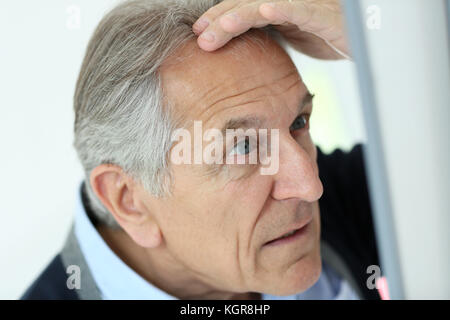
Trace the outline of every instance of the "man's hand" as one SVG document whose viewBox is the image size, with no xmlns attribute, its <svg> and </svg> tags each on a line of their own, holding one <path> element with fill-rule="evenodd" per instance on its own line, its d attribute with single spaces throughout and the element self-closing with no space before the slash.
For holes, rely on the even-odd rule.
<svg viewBox="0 0 450 320">
<path fill-rule="evenodd" d="M 262 27 L 270 24 L 275 26 L 286 40 L 296 49 L 312 57 L 323 59 L 332 59 L 349 58 L 349 53 L 347 40 L 344 30 L 342 13 L 339 0 L 284 0 L 280 1 L 242 0 L 224 0 L 204 13 L 193 26 L 193 31 L 199 36 L 198 43 L 201 48 L 207 51 L 213 51 L 225 45 L 228 41 L 252 28 Z"/>
</svg>

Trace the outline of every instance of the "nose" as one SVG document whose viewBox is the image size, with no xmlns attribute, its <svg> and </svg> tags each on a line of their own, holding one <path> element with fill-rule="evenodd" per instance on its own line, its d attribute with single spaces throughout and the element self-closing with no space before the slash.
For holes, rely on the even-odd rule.
<svg viewBox="0 0 450 320">
<path fill-rule="evenodd" d="M 318 174 L 317 166 L 315 162 L 315 149 L 308 152 L 295 140 L 290 136 L 286 139 L 280 139 L 279 160 L 279 170 L 274 176 L 274 183 L 271 196 L 277 200 L 284 200 L 292 198 L 297 198 L 309 202 L 313 202 L 319 199 L 322 195 L 323 191 L 323 187 Z"/>
</svg>

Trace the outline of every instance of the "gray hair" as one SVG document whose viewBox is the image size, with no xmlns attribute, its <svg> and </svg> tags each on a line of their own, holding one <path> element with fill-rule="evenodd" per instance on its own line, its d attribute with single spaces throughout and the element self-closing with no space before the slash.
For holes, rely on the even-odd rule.
<svg viewBox="0 0 450 320">
<path fill-rule="evenodd" d="M 74 130 L 74 145 L 86 175 L 86 191 L 90 206 L 95 216 L 101 223 L 118 228 L 118 224 L 93 191 L 89 179 L 91 171 L 97 166 L 105 163 L 116 164 L 153 195 L 158 196 L 169 194 L 170 177 L 168 156 L 171 146 L 171 135 L 175 128 L 168 106 L 164 108 L 164 100 L 160 77 L 158 71 L 164 61 L 182 44 L 196 37 L 192 30 L 193 23 L 206 11 L 220 1 L 215 0 L 132 0 L 118 5 L 103 17 L 89 42 L 79 75 L 74 96 L 75 123 Z"/>
</svg>

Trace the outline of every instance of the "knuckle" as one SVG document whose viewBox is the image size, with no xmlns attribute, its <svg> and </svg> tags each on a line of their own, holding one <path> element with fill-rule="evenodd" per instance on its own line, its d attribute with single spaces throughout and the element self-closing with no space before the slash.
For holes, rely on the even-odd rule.
<svg viewBox="0 0 450 320">
<path fill-rule="evenodd" d="M 221 14 L 222 10 L 221 10 L 216 6 L 209 8 L 205 13 L 204 15 L 210 17 L 214 17 L 214 18 Z"/>
</svg>

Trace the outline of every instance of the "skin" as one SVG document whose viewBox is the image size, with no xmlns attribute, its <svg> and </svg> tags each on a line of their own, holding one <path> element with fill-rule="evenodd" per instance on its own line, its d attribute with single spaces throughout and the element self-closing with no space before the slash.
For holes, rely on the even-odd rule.
<svg viewBox="0 0 450 320">
<path fill-rule="evenodd" d="M 193 32 L 199 35 L 198 40 L 199 47 L 206 51 L 213 51 L 223 46 L 231 39 L 245 32 L 251 28 L 256 28 L 271 24 L 294 49 L 313 57 L 323 59 L 335 59 L 350 58 L 347 38 L 345 34 L 342 10 L 340 0 L 293 0 L 289 2 L 285 0 L 280 1 L 254 0 L 224 0 L 204 13 L 193 26 Z"/>
<path fill-rule="evenodd" d="M 231 117 L 250 115 L 267 119 L 264 129 L 279 129 L 279 171 L 273 175 L 261 175 L 258 169 L 262 164 L 173 165 L 171 169 L 173 180 L 171 197 L 157 198 L 147 192 L 115 165 L 100 165 L 91 172 L 90 181 L 96 194 L 112 214 L 123 230 L 113 230 L 106 227 L 99 227 L 100 234 L 117 255 L 149 282 L 176 297 L 186 299 L 258 299 L 260 292 L 278 295 L 289 295 L 304 291 L 316 282 L 321 272 L 319 207 L 318 200 L 324 191 L 318 176 L 317 153 L 307 127 L 290 132 L 290 126 L 298 115 L 298 107 L 308 92 L 290 58 L 278 44 L 258 30 L 251 30 L 247 36 L 263 43 L 263 48 L 243 37 L 234 38 L 227 45 L 213 53 L 206 52 L 198 47 L 196 40 L 190 41 L 165 63 L 161 71 L 163 87 L 167 97 L 175 106 L 175 117 L 184 123 L 186 129 L 193 133 L 193 120 L 203 120 L 203 129 L 220 128 Z M 291 225 L 310 221 L 306 233 L 297 241 L 275 247 L 265 246 L 267 242 L 288 231 Z M 301 112 L 306 115 L 311 114 L 312 106 L 309 102 Z"/>
</svg>

